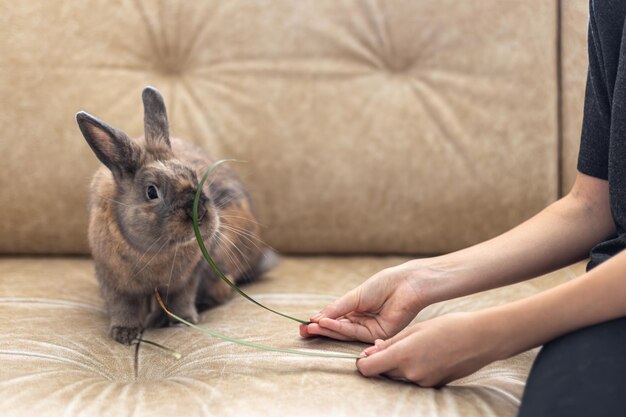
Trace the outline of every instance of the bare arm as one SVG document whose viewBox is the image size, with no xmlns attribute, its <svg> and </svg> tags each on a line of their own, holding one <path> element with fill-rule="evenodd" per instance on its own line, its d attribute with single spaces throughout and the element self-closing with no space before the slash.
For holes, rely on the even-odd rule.
<svg viewBox="0 0 626 417">
<path fill-rule="evenodd" d="M 578 329 L 613 319 L 626 316 L 626 250 L 603 263 L 589 272 L 573 280 L 531 297 L 502 306 L 484 310 L 478 313 L 478 318 L 485 326 L 491 326 L 500 333 L 500 350 L 497 354 L 496 358 L 505 358 L 542 344 L 559 336 Z"/>
<path fill-rule="evenodd" d="M 556 269 L 586 257 L 592 247 L 613 233 L 616 229 L 610 212 L 608 182 L 579 173 L 570 193 L 521 225 L 493 239 L 463 250 L 434 258 L 418 259 L 381 271 L 370 278 L 364 283 L 338 299 L 312 318 L 312 324 L 300 327 L 300 333 L 303 337 L 322 335 L 343 340 L 357 340 L 372 342 L 377 339 L 386 339 L 394 335 L 407 325 L 421 309 L 433 303 L 515 283 Z"/>
<path fill-rule="evenodd" d="M 514 283 L 546 273 L 585 258 L 593 246 L 605 239 L 616 230 L 610 211 L 608 188 L 608 182 L 579 173 L 572 189 L 568 195 L 551 205 L 529 220 L 509 231 L 493 239 L 457 252 L 424 261 L 428 267 L 439 273 L 440 277 L 426 281 L 428 297 L 431 303 Z"/>
</svg>

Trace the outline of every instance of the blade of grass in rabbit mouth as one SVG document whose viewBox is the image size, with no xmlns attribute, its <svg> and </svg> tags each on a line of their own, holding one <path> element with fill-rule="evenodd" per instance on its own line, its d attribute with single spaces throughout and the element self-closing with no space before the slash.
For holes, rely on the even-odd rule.
<svg viewBox="0 0 626 417">
<path fill-rule="evenodd" d="M 217 276 L 220 278 L 236 292 L 253 303 L 271 312 L 302 324 L 310 324 L 310 322 L 305 320 L 299 319 L 280 312 L 266 306 L 253 299 L 225 276 L 217 266 L 209 254 L 207 250 L 199 228 L 198 217 L 198 207 L 203 185 L 210 174 L 218 167 L 224 163 L 229 162 L 244 162 L 233 159 L 224 159 L 216 162 L 209 167 L 202 178 L 197 189 L 193 205 L 193 225 L 196 239 L 203 256 Z"/>
</svg>

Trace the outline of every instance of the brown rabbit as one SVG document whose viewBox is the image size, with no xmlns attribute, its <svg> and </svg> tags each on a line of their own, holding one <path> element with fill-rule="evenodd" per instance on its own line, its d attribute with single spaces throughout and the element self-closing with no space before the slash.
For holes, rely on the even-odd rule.
<svg viewBox="0 0 626 417">
<path fill-rule="evenodd" d="M 110 335 L 119 343 L 130 344 L 145 326 L 162 326 L 171 323 L 161 310 L 154 311 L 148 324 L 146 318 L 153 303 L 149 302 L 154 288 L 158 288 L 173 312 L 191 322 L 197 322 L 198 311 L 222 302 L 230 296 L 232 290 L 217 277 L 202 257 L 196 242 L 192 224 L 192 205 L 200 178 L 214 161 L 200 149 L 177 139 L 170 139 L 166 109 L 161 95 L 155 88 L 147 87 L 143 92 L 145 137 L 135 140 L 85 112 L 77 112 L 76 119 L 82 133 L 95 154 L 104 165 L 96 173 L 91 184 L 89 206 L 89 240 L 98 279 L 110 316 Z M 276 257 L 260 243 L 258 225 L 252 212 L 250 200 L 241 182 L 227 166 L 220 166 L 205 183 L 198 211 L 201 232 L 213 258 L 222 271 L 234 281 L 250 280 L 269 269 Z"/>
</svg>

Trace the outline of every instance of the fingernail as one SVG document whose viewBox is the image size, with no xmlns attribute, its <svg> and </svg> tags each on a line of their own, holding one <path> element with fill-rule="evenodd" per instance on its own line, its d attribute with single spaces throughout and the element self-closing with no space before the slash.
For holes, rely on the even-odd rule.
<svg viewBox="0 0 626 417">
<path fill-rule="evenodd" d="M 371 346 L 367 348 L 361 353 L 368 356 L 376 352 L 377 350 L 377 346 Z"/>
</svg>

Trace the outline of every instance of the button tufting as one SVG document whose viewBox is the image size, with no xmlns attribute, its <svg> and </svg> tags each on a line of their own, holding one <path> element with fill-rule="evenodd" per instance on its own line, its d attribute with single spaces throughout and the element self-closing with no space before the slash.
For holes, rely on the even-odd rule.
<svg viewBox="0 0 626 417">
<path fill-rule="evenodd" d="M 196 7 L 190 6 L 186 3 L 170 2 L 156 7 L 150 2 L 143 0 L 137 0 L 134 4 L 137 14 L 133 14 L 135 22 L 142 33 L 143 47 L 137 57 L 147 63 L 151 71 L 165 76 L 176 76 L 187 72 L 193 65 L 204 32 L 210 25 L 206 24 L 214 9 L 202 6 Z"/>
<path fill-rule="evenodd" d="M 398 55 L 394 56 L 384 57 L 382 61 L 389 72 L 393 74 L 401 74 L 411 70 L 414 64 L 414 60 L 410 57 Z"/>
<path fill-rule="evenodd" d="M 186 66 L 186 60 L 180 56 L 174 55 L 168 55 L 164 56 L 160 56 L 156 57 L 153 67 L 154 71 L 166 75 L 171 76 L 175 76 L 179 75 L 183 73 Z"/>
</svg>

